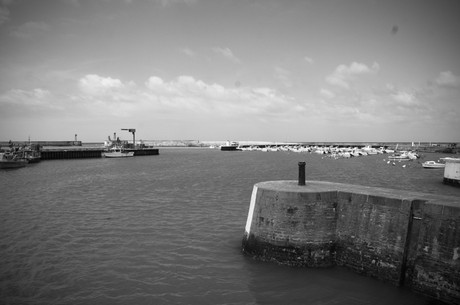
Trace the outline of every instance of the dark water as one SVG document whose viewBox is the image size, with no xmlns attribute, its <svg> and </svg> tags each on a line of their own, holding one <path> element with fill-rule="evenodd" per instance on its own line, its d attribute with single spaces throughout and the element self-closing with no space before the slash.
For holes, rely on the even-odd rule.
<svg viewBox="0 0 460 305">
<path fill-rule="evenodd" d="M 307 180 L 322 180 L 387 187 L 460 196 L 460 188 L 442 185 L 443 170 L 425 170 L 417 161 L 393 166 L 383 161 L 385 155 L 335 160 L 316 155 L 276 152 L 224 152 L 207 149 L 160 149 L 160 155 L 122 159 L 94 159 L 43 161 L 25 168 L 0 172 L 0 304 L 428 304 L 428 300 L 405 290 L 337 268 L 322 270 L 293 268 L 258 262 L 242 255 L 240 249 L 252 188 L 256 182 L 272 180 L 296 180 L 298 161 L 307 161 Z M 436 160 L 440 155 L 429 154 L 425 159 Z"/>
</svg>

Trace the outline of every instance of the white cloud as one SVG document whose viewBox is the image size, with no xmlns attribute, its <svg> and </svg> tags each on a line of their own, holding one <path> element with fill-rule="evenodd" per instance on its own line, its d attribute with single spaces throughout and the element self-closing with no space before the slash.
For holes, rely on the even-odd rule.
<svg viewBox="0 0 460 305">
<path fill-rule="evenodd" d="M 90 74 L 85 76 L 79 80 L 79 88 L 84 92 L 93 95 L 98 95 L 110 93 L 116 90 L 122 89 L 124 86 L 122 82 L 118 79 L 114 79 L 109 77 L 102 77 L 94 74 Z"/>
<path fill-rule="evenodd" d="M 54 97 L 51 92 L 45 89 L 40 88 L 36 88 L 32 90 L 14 89 L 9 90 L 0 96 L 0 103 L 3 103 L 16 106 L 35 107 L 39 107 L 51 109 L 63 108 L 54 102 Z"/>
<path fill-rule="evenodd" d="M 164 81 L 160 78 L 156 76 L 152 76 L 146 81 L 145 85 L 149 88 L 153 90 L 158 87 L 162 87 L 164 85 Z"/>
<path fill-rule="evenodd" d="M 163 118 L 171 116 L 184 119 L 189 118 L 191 114 L 194 119 L 207 116 L 216 117 L 246 119 L 253 118 L 263 120 L 268 118 L 276 120 L 282 120 L 286 117 L 299 117 L 301 113 L 299 106 L 295 99 L 280 92 L 266 87 L 234 87 L 228 88 L 216 83 L 208 83 L 187 75 L 182 75 L 168 81 L 156 76 L 149 77 L 142 86 L 132 82 L 110 77 L 105 77 L 95 74 L 89 74 L 80 78 L 76 83 L 78 89 L 77 93 L 56 95 L 44 90 L 36 90 L 28 92 L 19 90 L 5 93 L 0 99 L 0 103 L 7 103 L 13 107 L 34 103 L 44 113 L 51 107 L 68 110 L 62 116 L 67 113 L 82 114 L 88 118 L 116 117 L 125 118 L 134 117 L 146 119 L 154 113 Z M 30 111 L 25 107 L 24 113 Z"/>
<path fill-rule="evenodd" d="M 49 27 L 46 23 L 42 22 L 29 22 L 25 23 L 20 26 L 12 28 L 9 34 L 12 36 L 20 38 L 28 38 L 36 36 L 44 33 L 49 31 Z"/>
<path fill-rule="evenodd" d="M 196 1 L 198 0 L 155 0 L 160 3 L 161 3 L 162 6 L 165 7 L 176 4 L 181 4 L 192 5 L 198 2 Z"/>
<path fill-rule="evenodd" d="M 286 87 L 292 87 L 292 83 L 290 79 L 290 75 L 291 75 L 290 71 L 280 67 L 275 67 L 274 70 L 274 77 L 278 80 Z"/>
<path fill-rule="evenodd" d="M 455 75 L 450 71 L 443 71 L 445 72 L 441 72 L 435 80 L 435 83 L 440 86 L 445 87 L 459 87 L 460 85 L 460 77 Z"/>
<path fill-rule="evenodd" d="M 214 52 L 223 56 L 227 59 L 235 63 L 240 63 L 239 57 L 238 59 L 229 48 L 213 47 L 212 49 Z"/>
<path fill-rule="evenodd" d="M 79 7 L 80 5 L 80 0 L 60 0 L 62 1 L 76 7 Z"/>
<path fill-rule="evenodd" d="M 1 25 L 9 21 L 10 19 L 10 12 L 8 8 L 6 6 L 0 5 L 0 25 Z"/>
<path fill-rule="evenodd" d="M 146 81 L 145 85 L 148 90 L 144 93 L 152 103 L 159 103 L 163 106 L 181 109 L 187 109 L 198 112 L 208 112 L 212 111 L 214 116 L 216 114 L 227 115 L 234 115 L 236 112 L 249 114 L 252 113 L 261 113 L 273 115 L 283 112 L 290 111 L 290 105 L 293 107 L 292 103 L 293 99 L 269 88 L 227 88 L 218 84 L 208 84 L 202 81 L 186 75 L 178 77 L 172 81 L 166 82 L 156 76 L 152 76 Z"/>
<path fill-rule="evenodd" d="M 412 93 L 401 91 L 389 95 L 394 99 L 394 100 L 405 106 L 410 106 L 419 104 L 419 103 L 415 95 Z"/>
<path fill-rule="evenodd" d="M 378 63 L 374 62 L 371 67 L 361 63 L 353 62 L 348 66 L 344 65 L 339 65 L 334 71 L 334 72 L 326 77 L 326 82 L 332 85 L 340 87 L 346 89 L 350 89 L 350 82 L 354 79 L 359 75 L 369 74 L 373 74 L 378 72 L 380 68 Z"/>
<path fill-rule="evenodd" d="M 189 48 L 185 47 L 187 48 L 184 48 L 180 51 L 184 54 L 190 57 L 194 57 L 196 55 L 194 51 Z"/>
<path fill-rule="evenodd" d="M 330 75 L 326 77 L 326 81 L 330 84 L 336 86 L 341 87 L 345 89 L 349 89 L 350 87 L 347 81 L 346 81 L 341 77 L 334 75 Z"/>
<path fill-rule="evenodd" d="M 312 64 L 314 63 L 314 61 L 311 57 L 305 56 L 304 59 L 307 63 Z"/>
<path fill-rule="evenodd" d="M 322 88 L 320 90 L 320 95 L 326 98 L 331 99 L 329 98 L 334 98 L 335 96 L 336 95 L 332 92 L 326 89 Z"/>
</svg>

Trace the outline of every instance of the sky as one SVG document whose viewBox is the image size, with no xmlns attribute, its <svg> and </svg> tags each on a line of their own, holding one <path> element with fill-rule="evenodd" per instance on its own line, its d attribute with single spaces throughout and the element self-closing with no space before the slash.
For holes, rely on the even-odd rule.
<svg viewBox="0 0 460 305">
<path fill-rule="evenodd" d="M 293 142 L 297 141 L 358 142 L 375 141 L 386 142 L 411 141 L 434 142 L 460 142 L 460 0 L 322 0 L 316 1 L 266 0 L 0 0 L 0 141 L 74 140 L 75 134 L 82 142 L 102 142 L 115 132 L 123 139 L 131 139 L 131 134 L 121 128 L 136 128 L 136 139 L 152 140 L 173 139 Z"/>
</svg>

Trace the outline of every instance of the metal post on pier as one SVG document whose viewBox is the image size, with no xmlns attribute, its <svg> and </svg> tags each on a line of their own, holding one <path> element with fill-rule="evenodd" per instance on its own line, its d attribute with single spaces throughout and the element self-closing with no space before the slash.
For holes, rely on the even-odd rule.
<svg viewBox="0 0 460 305">
<path fill-rule="evenodd" d="M 304 162 L 299 162 L 298 164 L 299 170 L 298 181 L 298 185 L 302 186 L 306 185 L 305 180 L 305 167 L 306 163 Z"/>
</svg>

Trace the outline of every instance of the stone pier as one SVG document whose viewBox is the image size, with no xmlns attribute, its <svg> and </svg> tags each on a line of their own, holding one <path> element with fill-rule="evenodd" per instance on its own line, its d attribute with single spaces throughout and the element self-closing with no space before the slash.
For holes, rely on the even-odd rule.
<svg viewBox="0 0 460 305">
<path fill-rule="evenodd" d="M 256 184 L 253 189 L 243 241 L 243 252 L 258 259 L 292 266 L 307 267 L 319 267 L 344 266 L 356 272 L 388 282 L 398 286 L 406 286 L 417 292 L 449 304 L 460 304 L 460 198 L 455 197 L 345 184 L 315 181 L 306 181 L 305 185 L 301 185 L 296 181 L 270 181 Z"/>
</svg>

